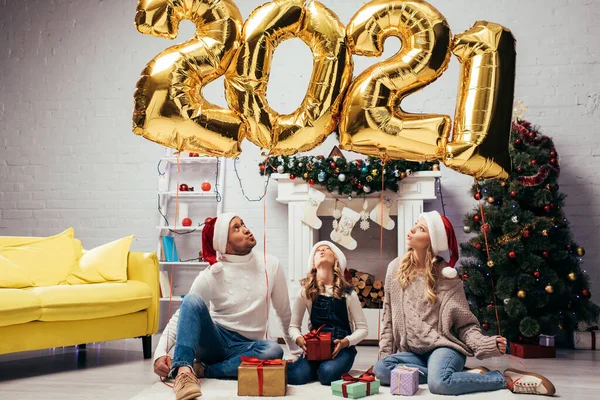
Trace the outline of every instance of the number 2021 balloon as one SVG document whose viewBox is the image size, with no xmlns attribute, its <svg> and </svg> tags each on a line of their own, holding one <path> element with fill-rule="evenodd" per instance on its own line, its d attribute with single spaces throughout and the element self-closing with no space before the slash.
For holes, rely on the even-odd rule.
<svg viewBox="0 0 600 400">
<path fill-rule="evenodd" d="M 290 154 L 315 148 L 333 131 L 339 119 L 340 143 L 343 148 L 384 159 L 441 160 L 450 168 L 480 178 L 506 178 L 510 169 L 508 145 L 514 88 L 515 56 L 515 41 L 509 30 L 497 24 L 481 21 L 453 39 L 447 22 L 441 13 L 425 1 L 373 0 L 365 5 L 354 15 L 346 31 L 335 14 L 316 1 L 292 0 L 274 0 L 256 9 L 246 22 L 240 37 L 241 15 L 231 0 L 139 0 L 136 24 L 140 32 L 170 38 L 176 36 L 177 24 L 183 19 L 191 19 L 197 26 L 196 36 L 186 43 L 167 49 L 150 62 L 142 74 L 135 93 L 134 132 L 159 143 L 174 148 L 230 157 L 239 154 L 239 142 L 244 136 L 273 155 Z M 279 115 L 268 106 L 266 91 L 274 50 L 281 41 L 296 36 L 311 48 L 314 57 L 313 72 L 307 93 L 301 106 L 291 115 Z M 462 62 L 453 136 L 450 141 L 451 117 L 444 115 L 407 113 L 400 108 L 402 99 L 433 82 L 446 71 L 452 52 Z M 351 54 L 381 56 L 384 40 L 390 36 L 400 37 L 402 49 L 392 58 L 369 68 L 349 84 L 353 66 Z M 226 98 L 233 111 L 218 108 L 201 97 L 201 87 L 226 72 Z"/>
</svg>

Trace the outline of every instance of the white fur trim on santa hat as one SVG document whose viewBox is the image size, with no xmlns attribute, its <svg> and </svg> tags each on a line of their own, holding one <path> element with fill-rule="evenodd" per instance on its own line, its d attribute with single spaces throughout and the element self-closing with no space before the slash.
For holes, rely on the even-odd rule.
<svg viewBox="0 0 600 400">
<path fill-rule="evenodd" d="M 214 227 L 213 246 L 215 250 L 222 254 L 226 254 L 226 248 L 228 240 L 229 226 L 231 221 L 236 215 L 233 213 L 223 213 L 217 216 L 217 220 Z"/>
<path fill-rule="evenodd" d="M 314 258 L 316 251 L 318 247 L 324 245 L 329 247 L 333 252 L 335 256 L 338 261 L 338 264 L 343 274 L 347 265 L 347 261 L 345 256 L 341 249 L 333 243 L 329 241 L 318 241 L 312 248 L 309 257 L 308 262 L 308 266 L 309 272 L 314 266 Z"/>
<path fill-rule="evenodd" d="M 440 252 L 448 250 L 448 240 L 446 232 L 445 227 L 440 214 L 436 211 L 432 211 L 430 212 L 423 213 L 419 216 L 424 218 L 426 222 L 428 229 L 433 253 L 437 256 Z"/>
</svg>

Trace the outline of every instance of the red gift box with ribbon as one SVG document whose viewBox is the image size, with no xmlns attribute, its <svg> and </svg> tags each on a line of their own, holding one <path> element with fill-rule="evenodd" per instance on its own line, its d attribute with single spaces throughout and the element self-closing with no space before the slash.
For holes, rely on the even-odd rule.
<svg viewBox="0 0 600 400">
<path fill-rule="evenodd" d="M 332 360 L 332 349 L 333 341 L 331 332 L 320 332 L 326 326 L 324 325 L 315 330 L 313 328 L 310 333 L 303 335 L 306 342 L 307 352 L 306 358 L 310 361 L 317 361 Z"/>
<path fill-rule="evenodd" d="M 287 365 L 286 361 L 280 359 L 270 360 L 261 360 L 257 358 L 241 356 L 242 362 L 238 368 L 238 396 L 285 396 L 287 389 Z"/>
</svg>

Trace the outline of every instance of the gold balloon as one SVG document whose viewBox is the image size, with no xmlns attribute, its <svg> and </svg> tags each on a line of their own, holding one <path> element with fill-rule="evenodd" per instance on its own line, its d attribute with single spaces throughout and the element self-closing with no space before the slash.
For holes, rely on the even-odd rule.
<svg viewBox="0 0 600 400">
<path fill-rule="evenodd" d="M 344 101 L 340 125 L 340 144 L 345 149 L 384 159 L 402 159 L 414 161 L 429 161 L 442 158 L 444 147 L 439 145 L 449 136 L 451 121 L 448 115 L 407 113 L 401 109 L 401 103 L 404 98 L 433 82 L 447 69 L 450 57 L 451 32 L 446 20 L 440 12 L 424 1 L 372 0 L 361 8 L 352 18 L 347 28 L 348 44 L 353 54 L 374 57 L 381 56 L 385 39 L 389 36 L 398 36 L 402 43 L 401 50 L 389 60 L 373 65 L 354 80 Z"/>
<path fill-rule="evenodd" d="M 314 1 L 305 6 L 305 0 L 274 0 L 256 9 L 245 23 L 243 33 L 244 42 L 237 52 L 226 76 L 226 96 L 229 104 L 248 125 L 247 138 L 256 145 L 269 150 L 271 155 L 289 155 L 309 150 L 321 144 L 337 125 L 343 96 L 352 77 L 353 62 L 345 40 L 345 29 L 338 17 L 321 3 Z M 307 93 L 300 107 L 290 115 L 280 115 L 269 106 L 266 93 L 274 51 L 281 42 L 292 37 L 298 37 L 310 47 L 314 58 L 312 75 Z"/>
<path fill-rule="evenodd" d="M 519 290 L 517 294 L 518 297 L 522 299 L 526 297 L 526 292 L 523 290 Z"/>
<path fill-rule="evenodd" d="M 462 65 L 453 133 L 453 140 L 446 145 L 445 165 L 459 172 L 474 176 L 477 179 L 507 179 L 511 169 L 511 161 L 509 153 L 509 141 L 513 106 L 516 62 L 515 39 L 509 30 L 500 25 L 484 21 L 478 21 L 467 31 L 455 37 L 453 52 L 459 59 Z"/>
<path fill-rule="evenodd" d="M 139 0 L 134 24 L 141 33 L 171 39 L 177 37 L 179 24 L 183 19 L 191 20 L 196 26 L 196 32 L 193 38 L 184 43 L 167 48 L 148 63 L 136 85 L 133 119 L 133 132 L 159 144 L 182 151 L 189 151 L 212 156 L 236 157 L 240 152 L 240 145 L 244 132 L 242 121 L 232 110 L 222 108 L 212 104 L 202 97 L 202 88 L 225 73 L 240 43 L 242 23 L 243 19 L 237 7 L 232 0 L 188 0 L 184 2 L 168 0 Z"/>
</svg>

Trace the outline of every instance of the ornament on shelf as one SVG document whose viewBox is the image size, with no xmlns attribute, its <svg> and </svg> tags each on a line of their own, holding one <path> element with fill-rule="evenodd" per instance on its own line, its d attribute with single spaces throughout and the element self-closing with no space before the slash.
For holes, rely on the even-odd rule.
<svg viewBox="0 0 600 400">
<path fill-rule="evenodd" d="M 508 253 L 508 257 L 511 259 L 515 259 L 517 257 L 517 253 L 513 250 Z"/>
<path fill-rule="evenodd" d="M 576 249 L 576 253 L 579 257 L 583 257 L 585 254 L 585 249 L 581 247 L 579 247 Z"/>
<path fill-rule="evenodd" d="M 463 229 L 464 233 L 468 234 L 471 233 L 471 227 L 465 225 L 464 227 L 463 225 Z"/>
<path fill-rule="evenodd" d="M 405 179 L 407 176 L 408 175 L 404 172 L 402 172 L 401 171 L 400 176 L 401 179 Z"/>
<path fill-rule="evenodd" d="M 189 217 L 185 217 L 187 218 L 182 219 L 182 226 L 187 227 L 191 226 L 192 225 L 192 221 Z"/>
<path fill-rule="evenodd" d="M 301 220 L 306 224 L 315 229 L 320 229 L 322 225 L 322 221 L 317 217 L 317 211 L 321 203 L 325 200 L 326 196 L 325 194 L 311 187 L 308 192 L 308 200 L 304 204 L 304 212 L 301 216 Z"/>
<path fill-rule="evenodd" d="M 279 174 L 283 174 L 285 171 L 285 167 L 283 165 L 279 165 L 278 167 L 277 165 L 277 171 Z"/>
<path fill-rule="evenodd" d="M 351 237 L 352 230 L 354 226 L 360 218 L 360 214 L 345 206 L 342 212 L 342 216 L 338 224 L 337 228 L 331 232 L 330 237 L 333 242 L 337 243 L 350 250 L 356 249 L 357 245 L 356 240 Z"/>
<path fill-rule="evenodd" d="M 294 174 L 290 174 L 289 177 L 290 180 L 295 180 L 295 178 L 296 178 Z"/>
<path fill-rule="evenodd" d="M 346 180 L 346 175 L 342 173 L 341 172 L 338 176 L 338 180 L 341 182 L 345 182 Z"/>
<path fill-rule="evenodd" d="M 309 175 L 306 171 L 303 175 L 304 180 L 305 179 L 308 179 Z"/>
<path fill-rule="evenodd" d="M 386 196 L 382 197 L 384 198 L 380 198 L 378 203 L 369 215 L 370 219 L 379 225 L 383 226 L 384 229 L 389 230 L 393 230 L 395 226 L 395 223 L 389 216 L 393 202 L 393 200 Z"/>
<path fill-rule="evenodd" d="M 488 260 L 487 265 L 489 268 L 493 268 L 495 265 L 494 261 L 492 260 Z"/>
<path fill-rule="evenodd" d="M 319 182 L 323 182 L 325 181 L 327 176 L 325 172 L 324 171 L 320 171 L 318 174 L 318 180 Z"/>
<path fill-rule="evenodd" d="M 569 280 L 574 281 L 577 279 L 577 275 L 573 272 L 570 272 L 568 275 Z"/>
<path fill-rule="evenodd" d="M 517 292 L 517 296 L 522 299 L 526 297 L 526 293 L 525 290 L 520 290 Z"/>
<path fill-rule="evenodd" d="M 541 274 L 539 271 L 535 271 L 533 275 L 534 275 L 535 278 L 540 278 Z"/>
<path fill-rule="evenodd" d="M 308 184 L 311 186 L 313 186 L 315 183 L 314 179 L 310 178 L 308 181 Z"/>
<path fill-rule="evenodd" d="M 518 223 L 519 221 L 517 216 L 513 216 L 512 215 L 511 220 L 513 223 Z"/>
<path fill-rule="evenodd" d="M 179 187 L 179 191 L 181 192 L 185 192 L 189 191 L 189 187 L 188 185 L 184 183 L 185 184 L 180 184 Z"/>
<path fill-rule="evenodd" d="M 546 293 L 551 294 L 554 292 L 554 289 L 552 285 L 547 285 L 545 288 Z"/>
<path fill-rule="evenodd" d="M 206 192 L 210 191 L 212 187 L 210 183 L 207 181 L 206 181 L 201 184 L 201 190 L 205 192 Z"/>
<path fill-rule="evenodd" d="M 367 211 L 368 207 L 368 203 L 367 199 L 364 199 L 362 207 L 362 211 L 360 213 L 360 220 L 361 220 L 360 224 L 360 228 L 364 231 L 368 230 L 370 227 L 369 217 L 369 213 Z"/>
</svg>

